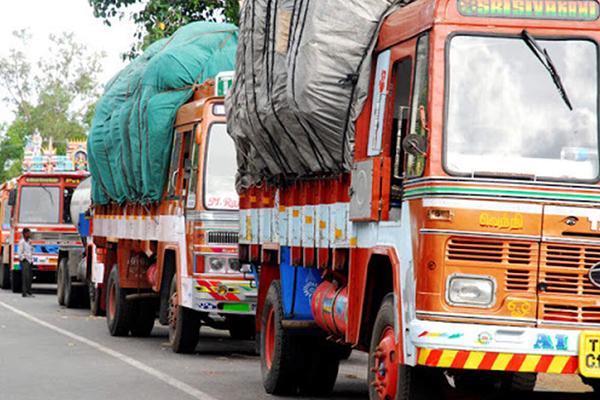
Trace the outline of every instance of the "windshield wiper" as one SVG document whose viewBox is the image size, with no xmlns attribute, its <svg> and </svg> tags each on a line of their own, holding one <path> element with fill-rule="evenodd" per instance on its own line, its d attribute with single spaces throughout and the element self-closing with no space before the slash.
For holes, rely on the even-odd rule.
<svg viewBox="0 0 600 400">
<path fill-rule="evenodd" d="M 44 186 L 40 184 L 39 186 L 47 193 L 48 193 L 48 194 L 50 198 L 51 203 L 54 207 L 53 197 L 49 190 Z"/>
<path fill-rule="evenodd" d="M 567 106 L 571 111 L 573 108 L 561 79 L 551 58 L 546 49 L 541 47 L 534 37 L 524 28 L 521 34 L 523 39 L 534 54 L 540 61 L 547 70 L 551 76 L 553 81 L 557 88 L 559 93 Z"/>
</svg>

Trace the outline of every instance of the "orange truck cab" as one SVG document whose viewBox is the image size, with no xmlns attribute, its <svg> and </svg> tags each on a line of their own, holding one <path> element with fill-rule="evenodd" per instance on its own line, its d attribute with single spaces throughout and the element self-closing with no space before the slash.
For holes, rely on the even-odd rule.
<svg viewBox="0 0 600 400">
<path fill-rule="evenodd" d="M 242 270 L 237 258 L 238 197 L 234 186 L 236 164 L 233 141 L 227 134 L 223 93 L 218 92 L 227 88 L 232 74 L 220 73 L 215 83 L 212 79 L 195 88 L 194 96 L 179 109 L 175 122 L 170 169 L 162 200 L 157 204 L 93 205 L 92 237 L 105 268 L 101 302 L 106 311 L 108 328 L 112 335 L 146 336 L 151 332 L 157 311 L 161 323 L 169 326 L 169 338 L 174 352 L 193 352 L 198 344 L 200 324 L 228 330 L 234 338 L 247 339 L 254 336 L 254 319 L 256 303 L 256 288 Z"/>
<path fill-rule="evenodd" d="M 2 250 L 10 255 L 10 282 L 13 292 L 21 292 L 21 272 L 18 254 L 18 244 L 21 239 L 21 233 L 24 228 L 29 228 L 32 233 L 31 241 L 34 247 L 34 263 L 33 271 L 34 283 L 56 283 L 57 255 L 60 245 L 82 244 L 75 228 L 71 225 L 70 204 L 72 193 L 82 179 L 88 175 L 84 172 L 72 172 L 38 173 L 32 172 L 21 175 L 16 181 L 15 188 L 11 191 L 8 204 L 14 207 L 13 219 L 10 231 L 10 241 Z"/>
<path fill-rule="evenodd" d="M 10 234 L 12 211 L 12 206 L 8 205 L 11 190 L 13 189 L 14 183 L 13 181 L 3 183 L 0 187 L 0 212 L 1 230 L 0 243 L 2 243 L 2 251 L 1 255 L 2 259 L 0 263 L 0 288 L 6 289 L 10 288 L 10 253 L 8 247 L 10 239 Z M 6 247 L 6 254 L 4 251 Z"/>
<path fill-rule="evenodd" d="M 599 4 L 593 0 L 417 0 L 390 14 L 383 22 L 373 56 L 370 95 L 358 120 L 352 171 L 335 177 L 304 179 L 275 186 L 266 181 L 240 194 L 240 261 L 260 270 L 258 311 L 263 377 L 268 393 L 330 391 L 337 376 L 339 358 L 331 341 L 369 352 L 370 399 L 415 398 L 443 387 L 449 375 L 458 390 L 533 390 L 537 373 L 578 374 L 597 391 L 600 387 L 600 204 L 598 69 L 600 33 Z M 313 375 L 298 374 L 298 365 L 317 366 Z"/>
</svg>

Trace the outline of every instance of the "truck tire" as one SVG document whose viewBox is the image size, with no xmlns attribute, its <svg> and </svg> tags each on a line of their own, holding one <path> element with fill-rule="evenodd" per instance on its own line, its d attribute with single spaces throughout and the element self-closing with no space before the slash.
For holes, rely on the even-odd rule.
<svg viewBox="0 0 600 400">
<path fill-rule="evenodd" d="M 105 316 L 105 311 L 101 309 L 101 291 L 102 289 L 98 287 L 96 289 L 91 283 L 88 287 L 90 300 L 90 309 L 93 316 Z"/>
<path fill-rule="evenodd" d="M 68 277 L 67 259 L 62 258 L 59 263 L 57 269 L 57 300 L 59 305 L 64 306 L 66 301 L 64 299 L 65 295 L 65 285 L 66 279 L 65 275 Z"/>
<path fill-rule="evenodd" d="M 131 334 L 135 337 L 149 337 L 153 329 L 157 311 L 156 302 L 151 299 L 145 299 L 134 302 L 134 317 L 131 328 Z"/>
<path fill-rule="evenodd" d="M 297 348 L 301 351 L 299 354 L 302 359 L 302 364 L 304 373 L 298 375 L 298 385 L 299 391 L 302 396 L 330 396 L 336 381 L 339 369 L 340 356 L 340 352 L 334 343 L 327 342 L 324 338 L 311 336 L 304 337 L 298 337 L 299 344 Z"/>
<path fill-rule="evenodd" d="M 11 288 L 13 293 L 18 293 L 22 292 L 22 275 L 21 270 L 11 270 L 10 273 L 10 278 Z"/>
<path fill-rule="evenodd" d="M 274 395 L 291 395 L 296 393 L 298 386 L 298 377 L 302 367 L 300 358 L 298 354 L 298 337 L 284 330 L 282 324 L 284 314 L 281 285 L 280 281 L 276 280 L 271 283 L 263 307 L 260 351 L 262 380 L 266 393 Z"/>
<path fill-rule="evenodd" d="M 9 264 L 0 264 L 0 288 L 4 289 L 8 289 L 11 287 L 10 284 L 10 269 L 8 265 Z"/>
<path fill-rule="evenodd" d="M 232 339 L 237 340 L 254 340 L 256 332 L 255 317 L 246 315 L 232 315 L 228 316 L 229 330 Z"/>
<path fill-rule="evenodd" d="M 108 278 L 107 291 L 107 325 L 111 336 L 124 336 L 128 335 L 132 321 L 132 313 L 133 311 L 131 302 L 125 299 L 127 294 L 126 290 L 119 287 L 119 279 L 118 268 L 114 266 Z"/>
<path fill-rule="evenodd" d="M 64 291 L 63 300 L 65 308 L 77 308 L 81 306 L 81 298 L 83 293 L 80 287 L 73 286 L 71 278 L 69 272 L 67 258 L 60 261 L 65 261 L 62 270 L 58 272 L 59 276 L 63 275 L 63 285 Z"/>
<path fill-rule="evenodd" d="M 82 295 L 81 291 L 79 287 L 75 287 L 72 285 L 71 278 L 67 277 L 67 281 L 65 285 L 64 300 L 64 304 L 66 308 L 77 308 L 81 307 L 81 300 Z"/>
<path fill-rule="evenodd" d="M 171 281 L 169 303 L 169 312 L 168 316 L 169 324 L 169 339 L 172 350 L 176 353 L 191 353 L 195 351 L 200 337 L 200 328 L 201 322 L 199 314 L 193 310 L 186 307 L 182 307 L 178 305 L 178 298 L 177 279 L 175 275 Z"/>
<path fill-rule="evenodd" d="M 370 346 L 370 354 L 368 367 L 369 399 L 374 400 L 388 399 L 407 400 L 430 400 L 443 398 L 444 390 L 448 385 L 441 369 L 422 367 L 413 367 L 405 365 L 399 363 L 396 354 L 396 344 L 394 299 L 391 293 L 383 299 L 374 324 Z"/>
</svg>

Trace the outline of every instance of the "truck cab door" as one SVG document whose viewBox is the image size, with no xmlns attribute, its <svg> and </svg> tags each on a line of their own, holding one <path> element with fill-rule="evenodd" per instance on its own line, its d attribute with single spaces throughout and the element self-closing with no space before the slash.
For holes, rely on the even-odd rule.
<svg viewBox="0 0 600 400">
<path fill-rule="evenodd" d="M 185 162 L 185 160 L 190 158 L 190 153 L 192 148 L 193 130 L 189 126 L 184 129 L 178 128 L 175 133 L 171 157 L 171 164 L 169 174 L 169 179 L 167 185 L 167 195 L 166 200 L 179 200 L 185 197 L 187 187 L 186 186 L 189 177 L 186 172 L 186 167 L 189 167 L 189 162 Z"/>
<path fill-rule="evenodd" d="M 378 56 L 373 81 L 371 114 L 366 153 L 368 159 L 355 162 L 352 174 L 350 216 L 353 221 L 368 220 L 398 220 L 400 216 L 400 207 L 402 203 L 403 183 L 407 177 L 406 157 L 401 142 L 407 135 L 413 123 L 416 102 L 413 82 L 415 75 L 415 59 L 419 57 L 418 49 L 423 47 L 420 37 L 402 43 L 382 52 Z"/>
</svg>

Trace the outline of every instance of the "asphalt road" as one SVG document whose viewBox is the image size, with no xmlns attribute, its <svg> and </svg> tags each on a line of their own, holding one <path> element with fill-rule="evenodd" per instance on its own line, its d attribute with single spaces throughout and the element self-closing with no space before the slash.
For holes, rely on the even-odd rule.
<svg viewBox="0 0 600 400">
<path fill-rule="evenodd" d="M 114 338 L 108 334 L 105 319 L 90 316 L 89 310 L 80 309 L 72 310 L 61 307 L 56 302 L 55 288 L 50 285 L 38 285 L 34 290 L 35 298 L 24 298 L 9 291 L 0 290 L 0 400 L 72 400 L 139 399 L 148 400 L 161 399 L 240 400 L 273 399 L 262 389 L 259 358 L 254 353 L 254 343 L 249 341 L 235 341 L 230 339 L 228 333 L 202 328 L 201 341 L 194 355 L 181 355 L 173 353 L 169 347 L 167 329 L 156 324 L 150 338 Z M 350 359 L 342 362 L 338 379 L 331 398 L 339 400 L 367 399 L 366 366 L 367 355 L 355 351 Z M 543 375 L 538 378 L 538 393 L 521 396 L 527 399 L 594 399 L 588 387 L 580 382 L 579 377 Z M 450 394 L 451 399 L 460 398 L 455 394 Z"/>
</svg>

